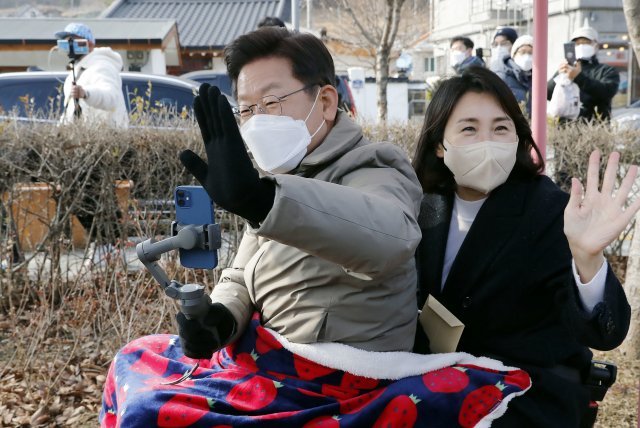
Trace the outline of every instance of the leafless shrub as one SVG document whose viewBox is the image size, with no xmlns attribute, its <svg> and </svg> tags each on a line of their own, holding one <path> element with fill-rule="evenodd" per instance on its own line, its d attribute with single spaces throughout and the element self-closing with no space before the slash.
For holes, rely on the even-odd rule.
<svg viewBox="0 0 640 428">
<path fill-rule="evenodd" d="M 549 146 L 547 156 L 547 173 L 565 191 L 570 191 L 570 177 L 576 177 L 585 185 L 589 154 L 595 149 L 599 149 L 602 154 L 600 173 L 602 178 L 608 155 L 614 151 L 620 152 L 621 158 L 618 173 L 618 185 L 628 170 L 629 166 L 640 164 L 640 131 L 631 129 L 617 127 L 608 123 L 585 123 L 575 122 L 559 126 L 549 125 Z M 627 253 L 633 231 L 634 221 L 606 251 L 609 256 L 621 256 Z M 632 199 L 638 197 L 639 183 L 637 179 L 633 189 Z"/>
</svg>

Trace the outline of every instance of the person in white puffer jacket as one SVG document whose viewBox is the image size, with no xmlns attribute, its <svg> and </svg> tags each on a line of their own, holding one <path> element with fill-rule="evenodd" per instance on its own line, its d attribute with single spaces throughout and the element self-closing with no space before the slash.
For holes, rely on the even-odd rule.
<svg viewBox="0 0 640 428">
<path fill-rule="evenodd" d="M 70 56 L 72 58 L 73 70 L 66 79 L 64 85 L 65 110 L 61 119 L 61 123 L 69 123 L 79 118 L 89 123 L 102 123 L 120 128 L 126 128 L 128 124 L 128 115 L 122 89 L 122 81 L 120 75 L 123 65 L 121 56 L 108 47 L 95 47 L 95 39 L 90 28 L 83 24 L 77 23 L 69 23 L 64 30 L 55 34 L 56 38 L 68 41 L 67 47 L 71 45 Z"/>
</svg>

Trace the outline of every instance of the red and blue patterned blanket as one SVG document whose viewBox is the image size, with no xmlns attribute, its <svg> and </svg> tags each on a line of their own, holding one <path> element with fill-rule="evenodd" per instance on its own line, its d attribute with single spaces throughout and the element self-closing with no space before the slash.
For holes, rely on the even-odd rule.
<svg viewBox="0 0 640 428">
<path fill-rule="evenodd" d="M 211 360 L 194 360 L 183 356 L 177 335 L 152 335 L 132 341 L 117 354 L 109 370 L 104 390 L 100 421 L 102 427 L 359 427 L 458 427 L 489 426 L 493 420 L 503 414 L 509 400 L 525 392 L 530 386 L 530 378 L 525 371 L 503 366 L 497 361 L 460 354 L 419 355 L 399 352 L 384 353 L 368 352 L 340 345 L 342 348 L 329 348 L 328 361 L 335 359 L 335 349 L 351 349 L 352 354 L 346 364 L 351 372 L 316 363 L 297 352 L 290 352 L 287 340 L 260 325 L 257 313 L 242 337 L 235 343 L 215 353 Z M 200 365 L 188 378 L 172 385 L 196 364 Z M 408 364 L 415 367 L 415 374 L 397 378 L 398 373 L 411 373 L 411 367 L 401 367 Z M 378 361 L 381 365 L 375 372 L 362 375 L 370 367 L 375 367 Z M 310 347 L 307 357 L 317 354 L 317 348 Z M 396 366 L 390 371 L 396 374 L 388 374 L 387 366 Z"/>
</svg>

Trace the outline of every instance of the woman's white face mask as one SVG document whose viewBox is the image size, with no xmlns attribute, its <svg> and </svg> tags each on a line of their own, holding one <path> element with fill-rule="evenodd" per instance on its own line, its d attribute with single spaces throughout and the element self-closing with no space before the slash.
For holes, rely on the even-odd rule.
<svg viewBox="0 0 640 428">
<path fill-rule="evenodd" d="M 308 131 L 306 123 L 314 109 L 320 93 L 321 88 L 317 94 L 313 104 L 305 120 L 296 120 L 289 116 L 261 114 L 254 114 L 240 128 L 241 135 L 259 167 L 263 170 L 273 174 L 287 173 L 296 168 L 300 163 L 306 154 L 308 146 L 313 138 L 325 123 L 324 119 L 312 135 Z"/>
<path fill-rule="evenodd" d="M 459 145 L 452 145 L 445 138 L 443 142 L 444 150 L 444 163 L 453 174 L 457 184 L 487 194 L 507 180 L 515 164 L 518 142 L 510 143 L 488 141 Z"/>
<path fill-rule="evenodd" d="M 514 57 L 514 61 L 522 70 L 526 71 L 530 71 L 532 69 L 532 65 L 533 57 L 531 54 L 518 54 Z"/>
</svg>

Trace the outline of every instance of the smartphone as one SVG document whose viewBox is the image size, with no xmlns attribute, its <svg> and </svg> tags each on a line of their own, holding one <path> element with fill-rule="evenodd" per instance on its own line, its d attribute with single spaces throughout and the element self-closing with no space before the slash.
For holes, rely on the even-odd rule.
<svg viewBox="0 0 640 428">
<path fill-rule="evenodd" d="M 568 43 L 564 43 L 564 56 L 569 65 L 574 65 L 576 60 L 575 46 L 575 42 L 566 42 Z"/>
<path fill-rule="evenodd" d="M 195 225 L 202 226 L 215 224 L 214 203 L 209 196 L 204 188 L 200 186 L 178 186 L 175 190 L 175 200 L 176 222 L 181 225 Z M 182 249 L 179 250 L 180 261 L 181 265 L 188 268 L 205 269 L 212 269 L 216 267 L 218 263 L 217 249 L 211 250 L 198 248 L 188 250 Z"/>
</svg>

